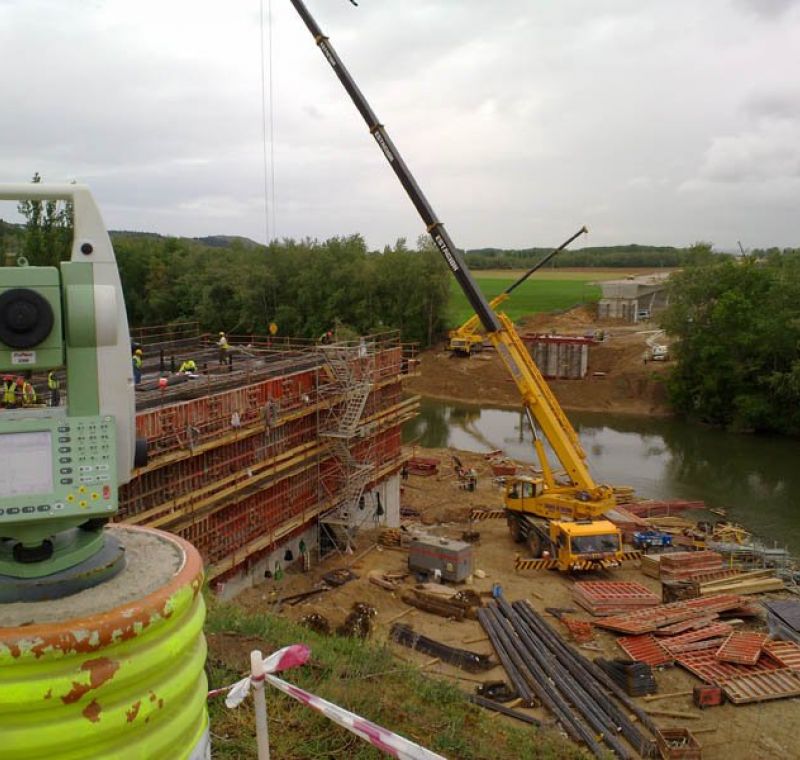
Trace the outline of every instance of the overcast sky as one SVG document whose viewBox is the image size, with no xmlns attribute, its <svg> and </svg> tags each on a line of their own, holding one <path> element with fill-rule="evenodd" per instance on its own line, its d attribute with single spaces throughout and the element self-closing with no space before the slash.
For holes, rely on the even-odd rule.
<svg viewBox="0 0 800 760">
<path fill-rule="evenodd" d="M 388 130 L 456 244 L 464 248 L 556 245 L 585 223 L 591 229 L 585 244 L 641 243 L 682 245 L 708 239 L 721 248 L 800 245 L 800 0 L 503 0 L 361 0 L 357 9 L 346 0 L 306 0 L 309 7 Z M 262 124 L 261 7 L 258 0 L 94 0 L 0 0 L 0 45 L 5 63 L 0 110 L 0 181 L 26 181 L 37 170 L 49 181 L 77 180 L 91 185 L 110 228 L 144 230 L 176 235 L 239 234 L 263 241 L 266 235 Z M 376 249 L 403 236 L 414 242 L 424 227 L 360 118 L 288 0 L 262 0 L 265 17 L 271 7 L 274 148 L 274 198 L 268 169 L 269 235 L 322 238 L 361 232 Z M 265 56 L 269 62 L 269 25 L 264 21 Z"/>
</svg>

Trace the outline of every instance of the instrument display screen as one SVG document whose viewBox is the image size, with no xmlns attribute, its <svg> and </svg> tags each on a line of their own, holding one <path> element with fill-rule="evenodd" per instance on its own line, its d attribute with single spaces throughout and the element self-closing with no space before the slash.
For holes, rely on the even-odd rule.
<svg viewBox="0 0 800 760">
<path fill-rule="evenodd" d="M 7 497 L 38 494 L 49 495 L 54 489 L 52 435 L 50 431 L 37 431 L 0 434 L 0 492 L 0 496 Z"/>
</svg>

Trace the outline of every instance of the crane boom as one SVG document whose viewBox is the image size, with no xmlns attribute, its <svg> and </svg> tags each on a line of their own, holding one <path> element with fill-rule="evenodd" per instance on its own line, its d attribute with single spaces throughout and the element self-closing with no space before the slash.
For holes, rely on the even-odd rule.
<svg viewBox="0 0 800 760">
<path fill-rule="evenodd" d="M 576 433 L 529 354 L 510 319 L 505 314 L 496 314 L 477 285 L 463 258 L 417 183 L 396 147 L 333 47 L 301 0 L 290 0 L 367 125 L 374 138 L 425 224 L 426 228 L 466 296 L 491 341 L 513 378 L 521 395 L 534 435 L 534 444 L 544 475 L 545 490 L 539 510 L 549 517 L 563 516 L 584 518 L 599 516 L 614 505 L 613 489 L 595 483 L 586 464 L 586 457 Z M 548 464 L 543 442 L 537 434 L 535 421 L 570 479 L 569 485 L 557 484 Z"/>
</svg>

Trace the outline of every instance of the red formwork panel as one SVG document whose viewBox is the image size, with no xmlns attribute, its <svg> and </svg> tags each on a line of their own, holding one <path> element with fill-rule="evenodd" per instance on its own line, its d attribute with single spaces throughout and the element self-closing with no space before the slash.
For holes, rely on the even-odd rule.
<svg viewBox="0 0 800 760">
<path fill-rule="evenodd" d="M 661 603 L 660 597 L 641 584 L 634 582 L 600 581 L 580 581 L 573 584 L 572 590 L 574 600 L 594 615 L 606 615 L 655 606 Z"/>
<path fill-rule="evenodd" d="M 676 602 L 594 621 L 594 625 L 600 627 L 624 633 L 634 634 L 651 632 L 668 625 L 698 617 L 707 617 L 712 614 L 743 608 L 748 602 L 736 594 L 720 594 L 717 595 Z"/>
<path fill-rule="evenodd" d="M 764 645 L 763 650 L 767 655 L 781 666 L 795 670 L 800 671 L 800 645 L 792 641 L 769 641 Z"/>
<path fill-rule="evenodd" d="M 747 665 L 755 665 L 758 661 L 768 637 L 765 633 L 754 632 L 732 631 L 716 652 L 716 658 L 724 662 Z"/>
<path fill-rule="evenodd" d="M 767 656 L 762 656 L 754 666 L 723 662 L 717 659 L 714 652 L 706 650 L 697 652 L 681 653 L 675 657 L 675 662 L 707 683 L 720 685 L 725 679 L 741 675 L 775 670 L 778 666 Z"/>
<path fill-rule="evenodd" d="M 759 702 L 776 699 L 800 696 L 800 672 L 787 668 L 766 672 L 743 674 L 723 680 L 721 684 L 723 690 L 730 701 L 736 704 Z"/>
<path fill-rule="evenodd" d="M 673 663 L 673 657 L 657 639 L 651 635 L 646 634 L 638 636 L 620 637 L 615 641 L 632 660 L 646 663 L 654 667 Z"/>
<path fill-rule="evenodd" d="M 139 412 L 136 419 L 137 435 L 147 438 L 152 451 L 158 454 L 185 447 L 189 435 L 196 441 L 210 440 L 232 428 L 232 420 L 236 417 L 242 426 L 263 418 L 264 410 L 273 405 L 277 413 L 302 408 L 314 390 L 314 370 L 306 370 L 291 375 L 267 380 L 194 399 Z"/>
<path fill-rule="evenodd" d="M 267 460 L 274 459 L 316 439 L 316 425 L 312 416 L 290 421 L 278 427 L 258 432 L 180 460 L 141 473 L 120 490 L 120 517 L 124 518 L 138 514 L 171 500 L 176 500 L 219 481 L 224 488 L 224 479 L 238 472 L 245 473 L 258 467 Z"/>
<path fill-rule="evenodd" d="M 674 654 L 684 651 L 690 651 L 683 648 L 695 643 L 728 635 L 733 631 L 732 626 L 727 623 L 721 622 L 708 625 L 696 630 L 663 639 L 662 643 L 668 650 Z"/>
</svg>

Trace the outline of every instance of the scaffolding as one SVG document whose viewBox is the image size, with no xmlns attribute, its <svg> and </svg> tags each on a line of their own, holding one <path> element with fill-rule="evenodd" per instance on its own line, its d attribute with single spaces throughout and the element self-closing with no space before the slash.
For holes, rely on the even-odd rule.
<svg viewBox="0 0 800 760">
<path fill-rule="evenodd" d="M 307 342 L 256 336 L 229 336 L 233 361 L 219 367 L 213 336 L 188 336 L 186 327 L 176 334 L 154 328 L 152 334 L 168 339 L 144 344 L 148 376 L 174 378 L 169 368 L 179 359 L 194 358 L 201 370 L 178 383 L 137 391 L 137 435 L 147 438 L 150 460 L 121 491 L 119 520 L 170 530 L 194 542 L 205 559 L 207 578 L 222 580 L 235 573 L 250 570 L 280 547 L 304 535 L 334 536 L 328 543 L 345 551 L 360 526 L 378 511 L 376 496 L 369 491 L 402 468 L 401 425 L 417 413 L 418 399 L 403 398 L 401 378 L 417 371 L 412 347 L 402 344 L 396 334 L 373 336 L 352 342 L 321 346 Z"/>
</svg>

